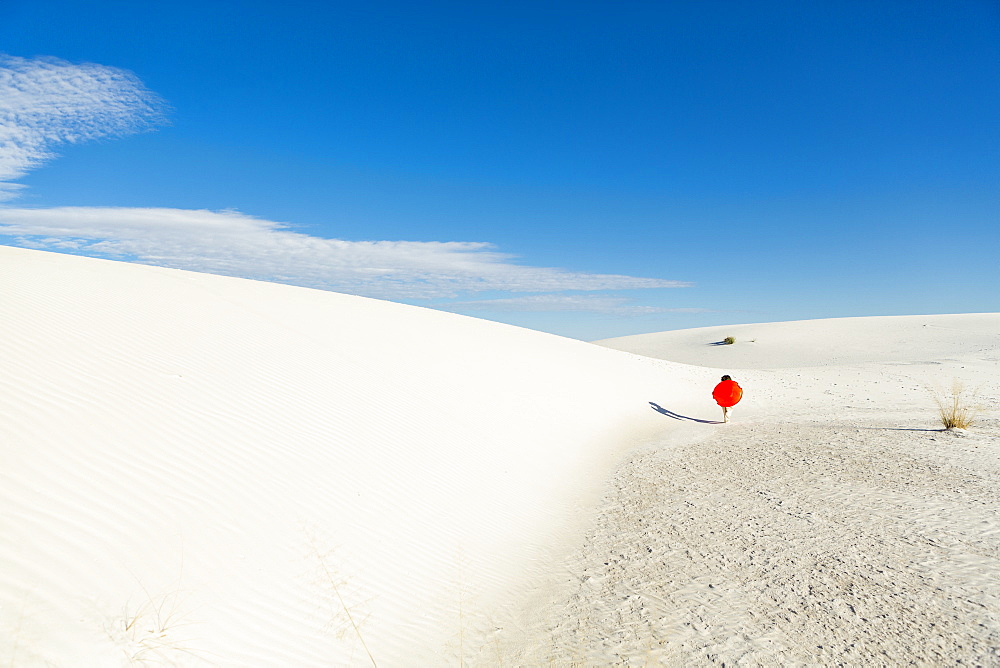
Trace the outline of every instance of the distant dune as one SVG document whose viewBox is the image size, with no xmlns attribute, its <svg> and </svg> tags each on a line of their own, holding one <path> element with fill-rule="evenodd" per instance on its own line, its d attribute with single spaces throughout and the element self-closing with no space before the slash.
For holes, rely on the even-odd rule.
<svg viewBox="0 0 1000 668">
<path fill-rule="evenodd" d="M 768 369 L 866 363 L 916 363 L 962 353 L 981 351 L 996 352 L 1000 338 L 1000 313 L 977 314 L 867 317 L 811 320 L 788 322 L 719 326 L 613 338 L 594 342 L 604 347 L 687 364 L 745 369 Z M 727 346 L 722 342 L 728 337 L 735 338 L 736 344 Z"/>
<path fill-rule="evenodd" d="M 181 665 L 186 666 L 605 665 L 615 663 L 821 662 L 995 660 L 1000 634 L 1000 521 L 998 513 L 1000 314 L 851 319 L 711 328 L 586 343 L 438 311 L 322 291 L 0 246 L 0 662 L 17 666 Z M 978 427 L 963 437 L 938 431 L 929 388 L 957 377 L 977 387 L 985 411 Z M 721 425 L 709 392 L 721 373 L 732 373 L 747 391 L 731 424 Z"/>
</svg>

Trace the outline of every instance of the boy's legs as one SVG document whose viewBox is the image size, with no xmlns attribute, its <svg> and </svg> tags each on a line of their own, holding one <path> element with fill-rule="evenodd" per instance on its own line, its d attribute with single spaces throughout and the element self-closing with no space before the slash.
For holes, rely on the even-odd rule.
<svg viewBox="0 0 1000 668">
<path fill-rule="evenodd" d="M 729 422 L 729 414 L 730 408 L 728 407 L 723 407 L 723 412 L 724 422 Z"/>
</svg>

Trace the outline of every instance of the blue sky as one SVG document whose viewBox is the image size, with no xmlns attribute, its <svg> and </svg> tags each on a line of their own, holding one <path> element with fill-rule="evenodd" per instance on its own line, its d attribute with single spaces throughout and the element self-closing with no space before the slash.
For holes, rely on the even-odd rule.
<svg viewBox="0 0 1000 668">
<path fill-rule="evenodd" d="M 584 339 L 720 324 L 847 316 L 1000 311 L 1000 6 L 989 0 L 941 2 L 379 2 L 73 2 L 6 0 L 0 6 L 0 243 L 307 285 L 450 310 Z"/>
</svg>

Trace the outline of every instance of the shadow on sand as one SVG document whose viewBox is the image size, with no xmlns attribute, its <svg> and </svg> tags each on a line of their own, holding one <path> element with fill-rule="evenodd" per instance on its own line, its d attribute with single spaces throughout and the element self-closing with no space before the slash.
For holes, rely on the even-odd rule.
<svg viewBox="0 0 1000 668">
<path fill-rule="evenodd" d="M 658 412 L 669 417 L 679 420 L 686 420 L 706 424 L 725 424 L 721 421 L 714 421 L 698 419 L 685 416 L 675 413 L 664 408 L 653 402 L 649 402 L 651 407 Z"/>
<path fill-rule="evenodd" d="M 943 428 L 904 428 L 882 427 L 857 427 L 858 429 L 871 430 L 894 431 L 905 431 L 928 432 L 934 432 L 941 433 L 949 431 Z"/>
<path fill-rule="evenodd" d="M 664 408 L 653 402 L 649 402 L 652 409 L 666 416 L 679 420 L 685 420 L 705 424 L 726 424 L 722 421 L 718 421 L 704 420 L 681 415 Z M 853 424 L 851 428 L 856 428 L 860 430 L 885 431 L 905 431 L 918 432 L 947 433 L 948 429 L 938 428 L 911 428 L 889 427 L 875 427 L 871 426 L 865 427 L 859 427 Z"/>
</svg>

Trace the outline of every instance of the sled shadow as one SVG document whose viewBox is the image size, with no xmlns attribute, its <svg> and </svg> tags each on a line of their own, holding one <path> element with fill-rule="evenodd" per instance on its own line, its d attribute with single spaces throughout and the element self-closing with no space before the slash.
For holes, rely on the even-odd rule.
<svg viewBox="0 0 1000 668">
<path fill-rule="evenodd" d="M 714 421 L 698 419 L 685 416 L 675 413 L 664 408 L 653 402 L 649 402 L 651 407 L 658 412 L 669 417 L 679 420 L 686 420 L 706 424 L 725 424 L 721 421 Z"/>
</svg>

